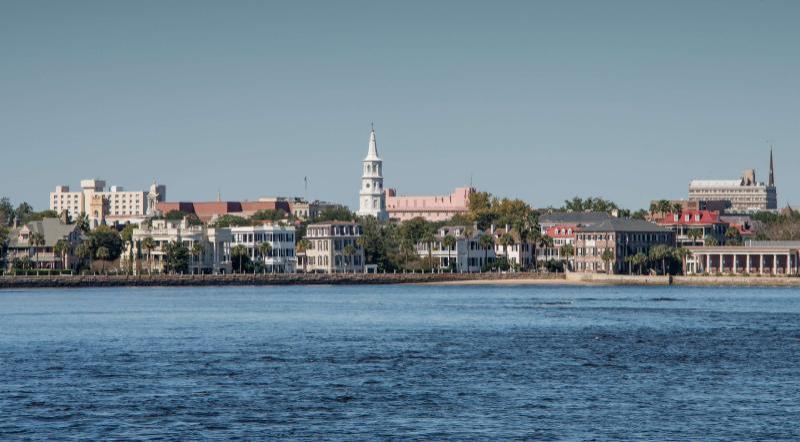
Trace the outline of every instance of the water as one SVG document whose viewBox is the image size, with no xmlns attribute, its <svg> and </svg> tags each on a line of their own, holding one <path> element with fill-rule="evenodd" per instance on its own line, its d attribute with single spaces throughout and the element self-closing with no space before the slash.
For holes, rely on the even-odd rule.
<svg viewBox="0 0 800 442">
<path fill-rule="evenodd" d="M 0 439 L 161 439 L 234 438 L 367 439 L 400 437 L 412 439 L 644 439 L 667 440 L 800 439 L 800 291 L 792 289 L 553 287 L 490 287 L 381 286 L 377 287 L 312 287 L 190 288 L 0 291 Z"/>
</svg>

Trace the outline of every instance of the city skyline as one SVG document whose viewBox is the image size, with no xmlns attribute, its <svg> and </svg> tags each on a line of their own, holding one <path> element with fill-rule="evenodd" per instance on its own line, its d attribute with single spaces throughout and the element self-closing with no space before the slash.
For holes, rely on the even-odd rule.
<svg viewBox="0 0 800 442">
<path fill-rule="evenodd" d="M 736 179 L 744 169 L 755 168 L 759 182 L 767 179 L 769 139 L 774 143 L 779 207 L 793 202 L 800 179 L 791 172 L 800 159 L 796 129 L 800 65 L 796 52 L 798 33 L 791 21 L 800 7 L 790 2 L 641 5 L 635 2 L 615 2 L 617 9 L 587 3 L 577 12 L 560 5 L 509 3 L 502 9 L 479 4 L 391 5 L 354 4 L 309 6 L 248 4 L 228 8 L 210 3 L 131 6 L 87 2 L 70 5 L 25 3 L 0 5 L 0 46 L 6 64 L 0 72 L 0 141 L 6 165 L 0 184 L 11 199 L 46 209 L 46 195 L 58 184 L 76 185 L 80 178 L 98 177 L 130 189 L 144 189 L 154 178 L 170 187 L 170 200 L 214 200 L 219 189 L 224 199 L 251 199 L 272 195 L 304 196 L 303 177 L 309 177 L 308 198 L 343 202 L 354 210 L 358 207 L 359 170 L 370 122 L 374 121 L 385 166 L 385 186 L 404 194 L 444 194 L 469 182 L 496 195 L 522 198 L 536 207 L 556 205 L 573 196 L 602 196 L 630 209 L 646 208 L 652 198 L 684 198 L 691 179 Z"/>
</svg>

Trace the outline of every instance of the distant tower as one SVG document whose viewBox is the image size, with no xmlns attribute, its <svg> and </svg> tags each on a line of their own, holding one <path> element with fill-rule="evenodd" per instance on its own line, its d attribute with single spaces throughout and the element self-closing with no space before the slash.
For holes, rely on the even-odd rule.
<svg viewBox="0 0 800 442">
<path fill-rule="evenodd" d="M 386 209 L 383 185 L 382 168 L 382 160 L 378 157 L 376 138 L 375 132 L 373 127 L 370 134 L 368 153 L 363 161 L 361 187 L 359 194 L 359 209 L 357 213 L 360 216 L 373 216 L 381 220 L 388 220 L 388 214 Z"/>
<path fill-rule="evenodd" d="M 772 146 L 770 146 L 770 155 L 769 172 L 768 187 L 775 187 L 774 175 L 774 171 L 773 154 Z"/>
</svg>

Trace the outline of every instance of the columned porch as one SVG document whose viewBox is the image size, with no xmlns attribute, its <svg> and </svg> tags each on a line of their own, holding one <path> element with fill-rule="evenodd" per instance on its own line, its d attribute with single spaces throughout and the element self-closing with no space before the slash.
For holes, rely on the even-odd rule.
<svg viewBox="0 0 800 442">
<path fill-rule="evenodd" d="M 692 255 L 686 259 L 685 274 L 738 274 L 761 275 L 798 275 L 800 271 L 800 256 L 797 249 L 787 248 L 772 248 L 741 246 L 717 246 L 713 247 L 687 247 Z"/>
</svg>

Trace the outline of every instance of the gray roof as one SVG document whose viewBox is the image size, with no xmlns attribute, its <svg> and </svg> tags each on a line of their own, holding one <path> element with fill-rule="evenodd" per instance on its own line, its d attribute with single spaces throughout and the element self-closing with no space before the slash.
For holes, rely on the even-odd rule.
<svg viewBox="0 0 800 442">
<path fill-rule="evenodd" d="M 597 223 L 613 218 L 611 215 L 605 212 L 556 212 L 541 215 L 539 218 L 539 224 L 580 224 L 585 225 Z"/>
<path fill-rule="evenodd" d="M 652 223 L 644 220 L 625 218 L 612 218 L 602 222 L 580 229 L 581 232 L 637 232 L 660 233 L 665 233 L 671 231 Z"/>
<path fill-rule="evenodd" d="M 25 248 L 30 247 L 27 241 L 19 242 L 19 233 L 24 227 L 28 227 L 31 233 L 39 233 L 43 235 L 45 239 L 45 243 L 44 247 L 54 247 L 58 240 L 65 239 L 73 231 L 77 228 L 77 224 L 63 224 L 59 218 L 46 218 L 40 221 L 32 221 L 21 227 L 12 230 L 8 236 L 8 248 Z"/>
</svg>

